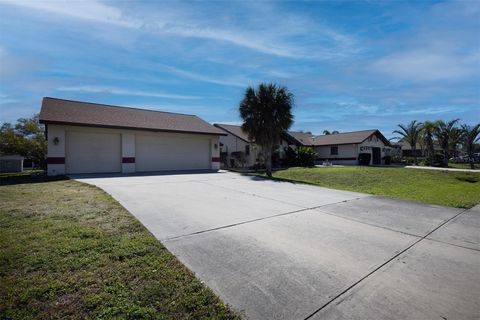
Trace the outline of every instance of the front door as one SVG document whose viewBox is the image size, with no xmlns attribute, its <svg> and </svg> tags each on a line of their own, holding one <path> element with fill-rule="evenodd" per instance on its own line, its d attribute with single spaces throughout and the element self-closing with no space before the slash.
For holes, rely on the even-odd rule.
<svg viewBox="0 0 480 320">
<path fill-rule="evenodd" d="M 372 147 L 372 157 L 373 155 L 372 164 L 375 165 L 380 165 L 381 163 L 381 149 L 378 147 Z"/>
</svg>

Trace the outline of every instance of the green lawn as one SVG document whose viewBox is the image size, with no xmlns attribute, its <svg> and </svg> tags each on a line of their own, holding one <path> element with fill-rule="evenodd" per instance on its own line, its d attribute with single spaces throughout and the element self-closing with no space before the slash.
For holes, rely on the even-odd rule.
<svg viewBox="0 0 480 320">
<path fill-rule="evenodd" d="M 2 176 L 0 190 L 0 319 L 151 319 L 239 319 L 210 289 L 204 286 L 133 217 L 110 196 L 98 188 L 77 182 L 66 180 L 49 181 L 45 178 L 9 177 Z"/>
<path fill-rule="evenodd" d="M 329 188 L 360 192 L 389 197 L 417 201 L 432 204 L 464 208 L 469 208 L 480 203 L 480 173 L 449 172 L 428 170 L 419 170 L 402 168 L 347 167 L 315 168 L 292 168 L 274 172 L 274 178 L 307 183 Z"/>
<path fill-rule="evenodd" d="M 471 167 L 469 163 L 449 163 L 448 166 L 449 168 L 466 169 L 471 169 Z M 479 163 L 475 163 L 474 166 L 474 170 L 480 170 L 480 165 Z"/>
</svg>

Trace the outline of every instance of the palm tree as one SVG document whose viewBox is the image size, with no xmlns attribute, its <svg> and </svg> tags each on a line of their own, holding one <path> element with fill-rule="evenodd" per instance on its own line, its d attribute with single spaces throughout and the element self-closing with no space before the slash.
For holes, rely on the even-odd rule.
<svg viewBox="0 0 480 320">
<path fill-rule="evenodd" d="M 448 122 L 441 121 L 437 121 L 437 125 L 434 132 L 436 138 L 440 146 L 443 150 L 444 154 L 444 166 L 448 168 L 448 162 L 450 154 L 450 150 L 452 141 L 452 131 L 454 131 L 455 126 L 459 119 L 455 119 Z"/>
<path fill-rule="evenodd" d="M 332 134 L 339 134 L 340 132 L 336 130 L 335 130 L 330 133 Z"/>
<path fill-rule="evenodd" d="M 291 110 L 294 103 L 294 95 L 285 87 L 280 87 L 274 84 L 269 84 L 261 83 L 257 89 L 248 86 L 239 108 L 241 118 L 243 119 L 242 130 L 248 134 L 250 139 L 254 140 L 262 148 L 265 158 L 266 171 L 268 176 L 271 177 L 272 171 L 272 152 L 273 148 L 280 140 L 282 133 L 290 128 L 293 122 L 293 116 Z"/>
<path fill-rule="evenodd" d="M 462 125 L 462 131 L 464 132 L 463 136 L 462 143 L 469 157 L 469 161 L 470 163 L 471 169 L 474 169 L 474 155 L 475 143 L 480 140 L 480 124 L 478 124 L 474 126 L 473 127 L 468 125 Z"/>
<path fill-rule="evenodd" d="M 423 124 L 422 129 L 422 138 L 424 141 L 427 150 L 429 163 L 429 167 L 434 165 L 434 134 L 437 124 L 438 123 L 429 121 L 425 121 Z"/>
<path fill-rule="evenodd" d="M 323 133 L 323 135 L 330 135 L 331 134 L 329 130 L 324 130 Z"/>
<path fill-rule="evenodd" d="M 398 134 L 402 137 L 401 139 L 409 144 L 411 148 L 414 159 L 414 164 L 417 165 L 418 163 L 417 159 L 416 146 L 420 138 L 422 123 L 412 120 L 407 126 L 399 124 L 398 127 L 402 130 L 396 130 L 392 132 Z"/>
</svg>

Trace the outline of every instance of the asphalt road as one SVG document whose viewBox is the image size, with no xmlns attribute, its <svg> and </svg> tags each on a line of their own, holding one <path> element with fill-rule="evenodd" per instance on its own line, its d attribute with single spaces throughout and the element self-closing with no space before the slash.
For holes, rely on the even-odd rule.
<svg viewBox="0 0 480 320">
<path fill-rule="evenodd" d="M 96 185 L 108 192 L 144 224 L 176 256 L 227 303 L 251 319 L 480 319 L 480 207 L 469 210 L 433 206 L 305 185 L 272 181 L 225 172 L 213 173 L 131 176 L 75 177 L 81 181 Z"/>
</svg>

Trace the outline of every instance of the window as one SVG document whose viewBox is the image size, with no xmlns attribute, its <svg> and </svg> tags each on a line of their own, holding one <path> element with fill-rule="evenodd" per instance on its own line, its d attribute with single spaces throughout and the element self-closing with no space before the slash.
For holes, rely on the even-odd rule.
<svg viewBox="0 0 480 320">
<path fill-rule="evenodd" d="M 245 155 L 248 155 L 246 156 L 250 155 L 250 145 L 246 145 L 245 148 Z"/>
<path fill-rule="evenodd" d="M 338 146 L 331 146 L 331 155 L 338 155 Z"/>
</svg>

